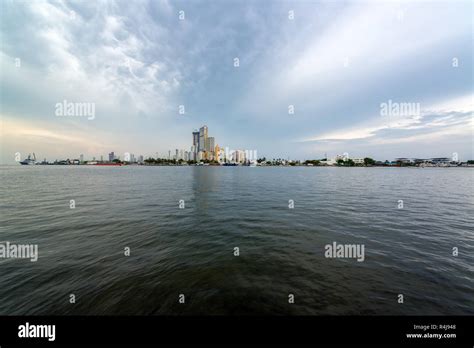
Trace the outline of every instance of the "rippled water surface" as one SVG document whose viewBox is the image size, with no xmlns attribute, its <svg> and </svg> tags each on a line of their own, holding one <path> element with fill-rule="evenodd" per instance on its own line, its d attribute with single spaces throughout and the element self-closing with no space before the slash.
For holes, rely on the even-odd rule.
<svg viewBox="0 0 474 348">
<path fill-rule="evenodd" d="M 21 259 L 0 259 L 0 314 L 108 314 L 269 314 L 278 315 L 375 314 L 474 314 L 474 293 L 473 170 L 468 168 L 408 168 L 160 167 L 31 166 L 1 166 L 0 209 L 1 216 L 0 243 L 38 244 L 39 258 L 37 262 Z M 324 258 L 324 245 L 334 242 L 365 245 L 365 260 Z M 186 294 L 186 304 L 178 304 L 178 294 Z M 288 304 L 289 293 L 295 294 L 295 304 Z M 69 304 L 69 294 L 75 294 L 77 303 Z M 404 294 L 404 304 L 397 303 L 398 294 Z M 124 255 L 124 247 L 132 248 L 130 257 Z M 70 209 L 70 199 L 76 200 L 76 209 Z M 288 200 L 294 200 L 294 209 L 288 209 Z M 234 247 L 240 248 L 240 256 L 234 256 Z M 453 256 L 453 247 L 459 248 L 459 256 Z M 179 200 L 184 200 L 185 208 L 179 210 Z M 398 200 L 403 200 L 404 209 L 398 209 Z"/>
</svg>

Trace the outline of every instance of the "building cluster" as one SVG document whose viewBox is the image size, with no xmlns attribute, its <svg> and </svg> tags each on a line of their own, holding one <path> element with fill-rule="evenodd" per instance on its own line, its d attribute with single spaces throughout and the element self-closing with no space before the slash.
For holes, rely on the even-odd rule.
<svg viewBox="0 0 474 348">
<path fill-rule="evenodd" d="M 251 162 L 256 160 L 256 151 L 238 150 L 230 150 L 227 148 L 221 148 L 216 142 L 214 137 L 209 136 L 208 127 L 205 125 L 198 130 L 192 131 L 192 144 L 189 151 L 176 149 L 172 157 L 171 155 L 171 151 L 168 152 L 168 160 L 201 162 L 216 162 L 220 164 L 230 163 L 237 164 L 242 164 Z"/>
<path fill-rule="evenodd" d="M 367 157 L 361 158 L 350 158 L 347 152 L 329 159 L 326 155 L 324 159 L 307 160 L 303 162 L 299 160 L 281 159 L 275 159 L 257 158 L 256 150 L 230 150 L 226 147 L 222 148 L 216 143 L 215 138 L 209 136 L 208 128 L 205 124 L 198 130 L 192 131 L 192 144 L 189 151 L 176 149 L 174 153 L 168 152 L 168 158 L 150 158 L 144 159 L 143 154 L 137 157 L 133 154 L 126 152 L 122 158 L 116 155 L 113 151 L 108 154 L 108 158 L 104 160 L 104 155 L 100 159 L 85 160 L 83 153 L 76 159 L 57 160 L 53 162 L 44 161 L 39 163 L 33 153 L 33 159 L 29 157 L 20 164 L 43 164 L 78 165 L 82 164 L 95 165 L 121 165 L 125 164 L 152 165 L 187 165 L 191 164 L 202 165 L 237 165 L 260 166 L 375 166 L 408 166 L 431 167 L 474 167 L 474 160 L 463 162 L 458 161 L 458 154 L 453 152 L 453 158 L 441 157 L 425 159 L 417 158 L 397 158 L 392 161 L 378 161 Z"/>
<path fill-rule="evenodd" d="M 139 164 L 143 164 L 144 163 L 144 159 L 143 155 L 139 155 L 138 157 L 131 153 L 126 153 L 124 154 L 124 158 L 121 160 L 120 156 L 117 156 L 113 151 L 108 154 L 108 162 L 121 161 L 129 163 Z M 101 163 L 104 162 L 103 157 L 102 155 L 100 161 L 97 162 Z M 92 161 L 96 161 L 95 156 Z"/>
<path fill-rule="evenodd" d="M 463 163 L 459 161 L 452 158 L 442 157 L 437 158 L 422 159 L 420 158 L 396 158 L 395 163 L 399 165 L 415 166 L 428 167 L 440 167 L 459 166 L 466 165 L 470 163 Z"/>
<path fill-rule="evenodd" d="M 364 164 L 364 158 L 349 158 L 349 154 L 345 153 L 341 155 L 335 155 L 337 156 L 331 159 L 326 158 L 326 159 L 319 162 L 323 165 L 337 165 L 341 160 L 345 162 L 351 160 L 355 163 L 353 164 L 359 165 Z"/>
<path fill-rule="evenodd" d="M 314 165 L 314 162 L 317 162 L 317 165 L 326 165 L 330 166 L 345 165 L 354 165 L 358 166 L 362 165 L 389 166 L 409 166 L 432 167 L 445 167 L 468 166 L 472 166 L 472 161 L 461 162 L 454 158 L 441 157 L 424 159 L 418 158 L 396 158 L 392 161 L 376 161 L 370 158 L 350 158 L 347 153 L 341 155 L 337 155 L 333 158 L 327 158 L 316 161 L 306 161 L 306 165 Z"/>
</svg>

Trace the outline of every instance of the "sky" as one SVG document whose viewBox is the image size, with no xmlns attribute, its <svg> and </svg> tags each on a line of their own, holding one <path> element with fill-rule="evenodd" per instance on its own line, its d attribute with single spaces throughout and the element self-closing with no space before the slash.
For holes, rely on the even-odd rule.
<svg viewBox="0 0 474 348">
<path fill-rule="evenodd" d="M 15 1 L 1 0 L 0 29 L 0 164 L 14 164 L 17 152 L 23 158 L 34 152 L 39 159 L 47 159 L 107 157 L 108 152 L 164 157 L 175 148 L 189 150 L 192 143 L 192 131 L 206 124 L 218 145 L 231 149 L 256 150 L 259 158 L 317 159 L 347 153 L 353 158 L 368 157 L 383 160 L 399 157 L 451 157 L 455 152 L 460 160 L 474 159 L 473 130 L 474 91 L 473 50 L 473 1 L 243 1 Z M 94 117 L 75 115 L 57 116 L 58 102 L 93 104 Z M 396 108 L 403 105 L 414 106 L 399 113 Z"/>
</svg>

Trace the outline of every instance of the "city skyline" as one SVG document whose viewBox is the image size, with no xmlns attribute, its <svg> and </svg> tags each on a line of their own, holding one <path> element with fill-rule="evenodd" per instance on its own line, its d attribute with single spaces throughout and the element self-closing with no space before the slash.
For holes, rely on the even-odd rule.
<svg viewBox="0 0 474 348">
<path fill-rule="evenodd" d="M 113 151 L 107 154 L 108 160 L 104 160 L 104 156 L 100 154 L 100 159 L 95 156 L 86 160 L 84 154 L 80 154 L 78 158 L 55 159 L 54 162 L 45 159 L 41 162 L 33 152 L 34 159 L 29 153 L 26 160 L 21 163 L 35 161 L 31 164 L 94 164 L 115 161 L 132 164 L 145 164 L 147 160 L 160 159 L 171 161 L 175 161 L 176 165 L 182 162 L 195 163 L 212 162 L 220 164 L 232 163 L 235 164 L 260 164 L 261 161 L 268 163 L 267 161 L 285 164 L 308 162 L 305 164 L 314 165 L 310 162 L 318 161 L 322 165 L 338 165 L 338 161 L 352 161 L 353 164 L 360 165 L 388 163 L 409 164 L 459 164 L 468 162 L 472 165 L 473 160 L 469 159 L 462 161 L 459 157 L 459 153 L 453 153 L 448 157 L 431 157 L 427 158 L 405 157 L 399 157 L 385 161 L 364 156 L 355 157 L 346 152 L 332 156 L 328 156 L 326 152 L 323 156 L 303 159 L 296 159 L 292 158 L 259 156 L 256 150 L 243 149 L 232 149 L 220 147 L 216 142 L 215 137 L 209 135 L 209 129 L 206 125 L 192 131 L 192 141 L 189 150 L 176 148 L 173 152 L 170 149 L 167 156 L 161 156 L 155 151 L 156 156 L 145 156 L 127 152 L 122 156 Z M 15 153 L 15 162 L 21 162 L 22 158 L 20 153 Z M 373 161 L 375 163 L 366 163 L 366 159 Z"/>
<path fill-rule="evenodd" d="M 17 151 L 24 156 L 34 152 L 42 158 L 65 158 L 75 153 L 90 158 L 114 152 L 166 157 L 170 149 L 189 149 L 189 133 L 196 124 L 207 125 L 220 138 L 220 147 L 256 149 L 261 156 L 301 159 L 320 158 L 326 152 L 330 157 L 346 152 L 357 158 L 365 156 L 386 160 L 403 156 L 425 158 L 458 154 L 460 161 L 473 159 L 473 105 L 471 3 L 467 1 L 438 3 L 434 6 L 409 2 L 377 4 L 373 1 L 345 4 L 335 2 L 305 3 L 277 2 L 271 7 L 248 1 L 231 4 L 216 4 L 210 9 L 203 10 L 205 2 L 138 2 L 110 1 L 101 3 L 15 2 L 2 4 L 1 49 L 1 139 L 0 164 L 14 164 Z"/>
</svg>

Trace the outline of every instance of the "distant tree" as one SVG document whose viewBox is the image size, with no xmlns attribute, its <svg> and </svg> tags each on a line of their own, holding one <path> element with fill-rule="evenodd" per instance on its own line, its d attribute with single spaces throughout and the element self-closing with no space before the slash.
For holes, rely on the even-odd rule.
<svg viewBox="0 0 474 348">
<path fill-rule="evenodd" d="M 307 160 L 303 163 L 306 165 L 311 164 L 315 166 L 319 165 L 320 163 L 320 161 L 318 160 Z"/>
<path fill-rule="evenodd" d="M 375 160 L 374 160 L 371 158 L 366 157 L 365 159 L 364 157 L 364 163 L 367 167 L 369 165 L 373 165 L 375 164 Z"/>
<path fill-rule="evenodd" d="M 345 165 L 350 166 L 355 166 L 355 163 L 352 159 L 348 159 L 345 163 Z"/>
<path fill-rule="evenodd" d="M 342 166 L 340 165 L 344 165 L 344 160 L 342 159 L 338 159 L 337 161 L 337 165 Z"/>
</svg>

